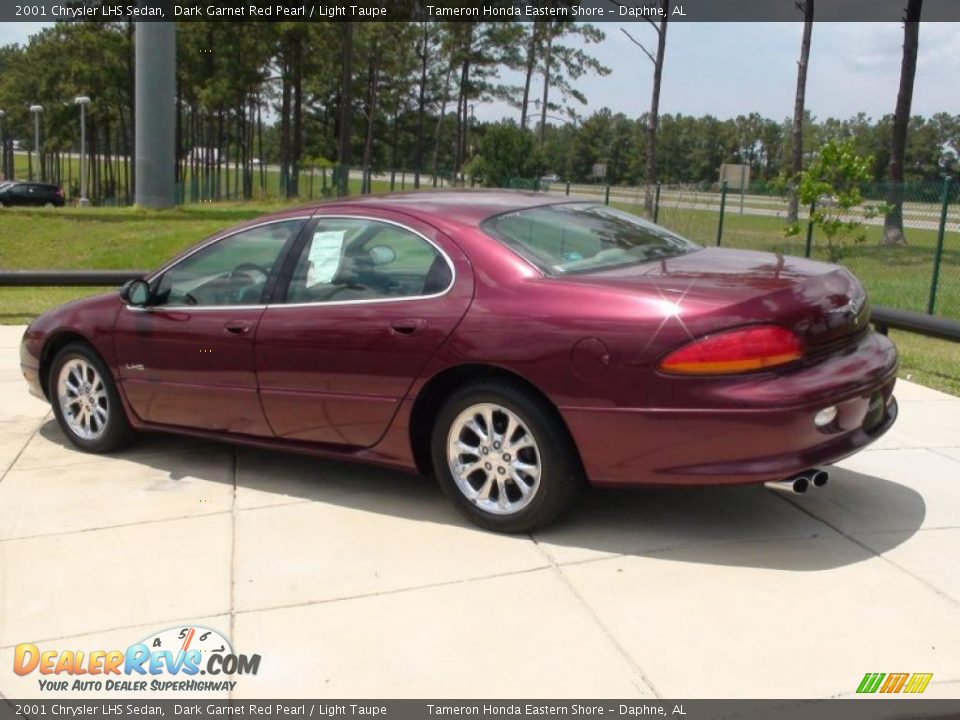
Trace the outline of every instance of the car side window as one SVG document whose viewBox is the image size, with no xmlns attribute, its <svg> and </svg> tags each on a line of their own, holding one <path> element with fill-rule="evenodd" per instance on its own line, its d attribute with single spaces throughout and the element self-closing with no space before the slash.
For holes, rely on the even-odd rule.
<svg viewBox="0 0 960 720">
<path fill-rule="evenodd" d="M 314 303 L 412 298 L 437 295 L 446 291 L 452 283 L 453 273 L 445 256 L 432 244 L 411 230 L 383 221 L 348 218 L 321 218 L 299 255 L 286 295 L 286 303 Z"/>
<path fill-rule="evenodd" d="M 273 271 L 284 245 L 298 233 L 305 221 L 301 219 L 270 223 L 238 232 L 203 248 L 190 255 L 163 273 L 153 293 L 151 305 L 170 306 L 228 306 L 261 304 L 268 279 Z"/>
</svg>

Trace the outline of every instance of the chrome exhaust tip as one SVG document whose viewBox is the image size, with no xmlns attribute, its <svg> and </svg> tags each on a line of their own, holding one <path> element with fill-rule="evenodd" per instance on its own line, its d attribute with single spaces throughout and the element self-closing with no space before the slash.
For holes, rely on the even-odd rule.
<svg viewBox="0 0 960 720">
<path fill-rule="evenodd" d="M 772 481 L 764 483 L 766 487 L 778 490 L 791 492 L 795 494 L 802 494 L 806 492 L 810 485 L 810 481 L 805 473 L 796 476 L 782 480 L 776 481 Z"/>
<path fill-rule="evenodd" d="M 829 482 L 829 473 L 824 470 L 817 469 L 810 472 L 810 481 L 813 487 L 820 488 L 824 487 Z"/>
</svg>

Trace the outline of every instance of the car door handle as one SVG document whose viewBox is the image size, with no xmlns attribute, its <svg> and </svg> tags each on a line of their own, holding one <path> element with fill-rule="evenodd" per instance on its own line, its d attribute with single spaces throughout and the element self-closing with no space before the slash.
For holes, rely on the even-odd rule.
<svg viewBox="0 0 960 720">
<path fill-rule="evenodd" d="M 396 320 L 391 323 L 391 332 L 394 334 L 408 336 L 416 334 L 427 327 L 427 321 L 420 318 L 405 318 Z"/>
<path fill-rule="evenodd" d="M 249 333 L 252 324 L 246 321 L 241 321 L 229 321 L 225 323 L 224 330 L 229 333 L 236 335 L 244 335 Z"/>
</svg>

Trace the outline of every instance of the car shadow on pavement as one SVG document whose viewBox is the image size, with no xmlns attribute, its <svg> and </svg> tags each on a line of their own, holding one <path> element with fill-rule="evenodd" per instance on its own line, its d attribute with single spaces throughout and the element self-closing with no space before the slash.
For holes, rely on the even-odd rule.
<svg viewBox="0 0 960 720">
<path fill-rule="evenodd" d="M 833 467 L 828 485 L 799 496 L 759 486 L 610 489 L 586 487 L 574 507 L 554 524 L 531 536 L 558 565 L 615 555 L 648 556 L 693 563 L 803 571 L 827 570 L 860 562 L 899 546 L 919 530 L 927 511 L 922 495 L 899 482 Z M 59 446 L 55 453 L 77 453 L 77 461 L 98 462 L 115 458 L 158 470 L 174 481 L 188 475 L 209 482 L 235 482 L 237 510 L 255 510 L 307 501 L 419 522 L 438 523 L 480 533 L 456 512 L 433 479 L 357 463 L 330 460 L 298 454 L 235 446 L 234 473 L 205 473 L 201 462 L 195 471 L 184 455 L 230 446 L 161 434 L 145 435 L 126 450 L 107 456 L 86 456 L 71 448 L 54 421 L 47 421 L 39 432 L 44 439 Z M 384 532 L 383 524 L 372 523 L 369 532 Z M 528 542 L 530 535 L 520 535 L 517 541 Z M 129 477 L 129 469 L 117 475 Z"/>
</svg>

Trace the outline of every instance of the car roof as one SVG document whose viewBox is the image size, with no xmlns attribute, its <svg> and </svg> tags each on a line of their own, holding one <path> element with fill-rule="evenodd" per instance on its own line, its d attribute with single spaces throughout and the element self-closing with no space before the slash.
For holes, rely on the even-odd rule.
<svg viewBox="0 0 960 720">
<path fill-rule="evenodd" d="M 0 186 L 4 186 L 8 184 L 13 185 L 22 185 L 40 188 L 55 189 L 59 189 L 59 186 L 55 184 L 32 181 L 20 180 L 11 180 L 0 182 Z"/>
<path fill-rule="evenodd" d="M 540 206 L 565 203 L 585 199 L 531 192 L 496 190 L 430 190 L 342 198 L 315 206 L 316 212 L 322 214 L 327 206 L 393 210 L 424 219 L 431 219 L 473 227 L 479 226 L 486 219 L 501 214 Z"/>
</svg>

